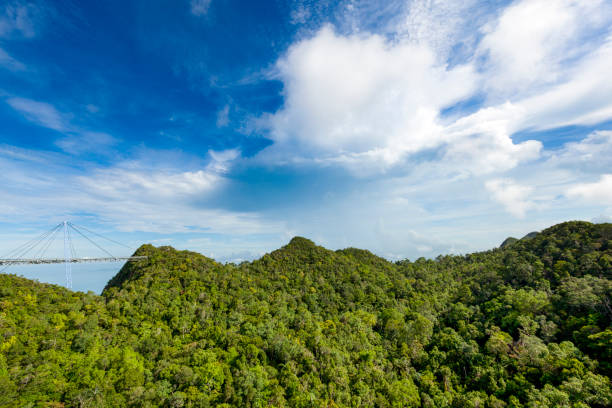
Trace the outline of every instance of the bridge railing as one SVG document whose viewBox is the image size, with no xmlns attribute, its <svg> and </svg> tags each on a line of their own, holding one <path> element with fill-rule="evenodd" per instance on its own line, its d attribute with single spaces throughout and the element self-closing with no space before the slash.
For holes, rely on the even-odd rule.
<svg viewBox="0 0 612 408">
<path fill-rule="evenodd" d="M 0 259 L 0 265 L 32 264 L 55 264 L 66 263 L 66 259 L 55 258 L 41 259 L 25 259 Z M 146 256 L 133 256 L 129 257 L 117 257 L 95 258 L 73 258 L 68 260 L 68 262 L 73 263 L 98 262 L 112 262 L 124 260 L 128 261 L 132 261 L 146 259 Z"/>
</svg>

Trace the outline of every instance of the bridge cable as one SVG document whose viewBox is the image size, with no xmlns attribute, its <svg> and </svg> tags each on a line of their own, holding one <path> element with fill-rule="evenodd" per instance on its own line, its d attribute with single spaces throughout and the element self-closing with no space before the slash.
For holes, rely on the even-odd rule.
<svg viewBox="0 0 612 408">
<path fill-rule="evenodd" d="M 44 233 L 43 235 L 39 237 L 33 242 L 34 240 L 29 242 L 27 246 L 23 245 L 19 248 L 21 249 L 11 252 L 15 254 L 13 259 L 22 259 L 25 255 L 38 246 L 42 242 L 51 234 L 58 228 L 61 226 L 59 224 L 57 227 Z"/>
<path fill-rule="evenodd" d="M 59 228 L 57 228 L 46 237 L 45 239 L 41 240 L 40 244 L 40 248 L 35 248 L 39 246 L 37 245 L 38 246 L 32 248 L 32 255 L 28 255 L 28 256 L 32 256 L 33 259 L 36 259 L 40 257 L 39 255 L 45 254 L 44 253 L 48 247 L 52 242 L 52 241 L 59 230 Z M 25 253 L 24 256 L 25 258 Z"/>
<path fill-rule="evenodd" d="M 61 224 L 58 224 L 57 226 L 35 238 L 29 241 L 8 253 L 7 255 L 13 255 L 13 259 L 22 259 L 23 256 L 36 247 L 51 234 L 61 227 Z M 4 272 L 12 264 L 8 264 L 0 270 L 0 273 Z"/>
<path fill-rule="evenodd" d="M 78 228 L 76 228 L 73 224 L 69 223 L 68 225 L 78 233 L 86 239 L 91 243 L 101 250 L 107 254 L 112 258 L 116 258 L 116 257 L 106 250 L 100 246 L 88 237 L 81 232 Z"/>
<path fill-rule="evenodd" d="M 14 259 L 19 259 L 19 253 L 24 254 L 28 252 L 32 248 L 36 246 L 42 240 L 56 229 L 62 225 L 58 223 L 58 225 L 45 232 L 38 236 L 23 244 L 7 253 L 6 255 L 1 258 L 8 259 L 10 255 L 16 254 Z M 22 250 L 29 247 L 29 249 L 24 252 Z"/>
<path fill-rule="evenodd" d="M 70 222 L 68 222 L 69 225 L 74 227 L 78 227 L 78 228 L 88 232 L 91 234 L 95 235 L 108 241 L 127 248 L 129 249 L 133 249 L 133 248 L 119 242 L 106 237 L 90 230 L 82 226 L 77 226 L 75 225 Z"/>
<path fill-rule="evenodd" d="M 26 247 L 30 245 L 40 239 L 43 238 L 48 231 L 47 231 L 33 239 L 23 244 L 18 247 L 13 249 L 1 257 L 4 259 L 9 259 L 11 255 L 15 254 L 21 251 L 21 249 Z"/>
<path fill-rule="evenodd" d="M 58 234 L 59 228 L 58 228 L 50 235 L 45 245 L 44 243 L 40 251 L 38 251 L 34 257 L 36 259 L 42 259 L 42 258 L 48 249 L 55 240 Z"/>
<path fill-rule="evenodd" d="M 61 226 L 58 226 L 58 227 L 54 233 L 50 236 L 46 246 L 39 254 L 38 258 L 41 260 L 49 248 L 55 241 L 61 230 Z"/>
</svg>

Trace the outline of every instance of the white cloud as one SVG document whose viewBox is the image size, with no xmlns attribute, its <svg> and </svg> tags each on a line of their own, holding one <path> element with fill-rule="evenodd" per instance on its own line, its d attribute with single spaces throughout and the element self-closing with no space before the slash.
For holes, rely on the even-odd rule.
<svg viewBox="0 0 612 408">
<path fill-rule="evenodd" d="M 394 28 L 400 36 L 413 43 L 426 45 L 435 50 L 437 55 L 445 59 L 454 47 L 459 43 L 466 42 L 469 46 L 475 40 L 465 27 L 478 21 L 478 11 L 487 7 L 472 0 L 459 1 L 437 0 L 412 0 L 409 4 L 405 15 Z"/>
<path fill-rule="evenodd" d="M 220 128 L 225 127 L 229 124 L 229 115 L 230 107 L 229 105 L 225 105 L 222 109 L 217 112 L 216 126 Z"/>
<path fill-rule="evenodd" d="M 602 214 L 598 216 L 593 218 L 591 221 L 591 222 L 596 223 L 612 223 L 612 216 Z"/>
<path fill-rule="evenodd" d="M 110 199 L 120 199 L 130 197 L 139 197 L 145 199 L 184 199 L 197 198 L 218 188 L 224 181 L 221 174 L 227 171 L 227 163 L 237 157 L 239 152 L 232 150 L 221 152 L 211 152 L 212 159 L 205 169 L 193 171 L 180 171 L 175 169 L 161 170 L 152 169 L 137 162 L 129 162 L 106 169 L 99 169 L 95 171 L 91 175 L 81 176 L 78 179 L 82 185 L 94 195 L 106 197 Z"/>
<path fill-rule="evenodd" d="M 520 185 L 510 179 L 495 179 L 486 182 L 485 187 L 493 194 L 493 199 L 502 204 L 507 211 L 518 218 L 523 218 L 528 210 L 535 207 L 533 202 L 528 199 L 533 190 L 532 187 Z"/>
<path fill-rule="evenodd" d="M 311 15 L 311 11 L 306 7 L 302 4 L 301 4 L 291 11 L 290 16 L 290 20 L 291 24 L 304 24 L 309 19 Z"/>
<path fill-rule="evenodd" d="M 232 162 L 239 158 L 241 154 L 240 149 L 226 149 L 228 150 L 219 151 L 209 150 L 209 154 L 212 160 L 210 162 L 207 167 L 208 170 L 221 174 L 227 173 L 230 169 Z"/>
<path fill-rule="evenodd" d="M 602 174 L 599 181 L 591 183 L 585 183 L 576 185 L 568 189 L 567 194 L 568 198 L 576 198 L 600 205 L 612 205 L 612 174 Z"/>
<path fill-rule="evenodd" d="M 78 162 L 78 168 L 86 167 L 77 171 L 72 167 L 74 163 L 64 154 L 43 153 L 4 146 L 0 150 L 0 183 L 3 187 L 2 211 L 0 215 L 0 222 L 13 223 L 17 218 L 22 223 L 53 223 L 69 217 L 76 223 L 86 214 L 85 219 L 92 219 L 112 226 L 118 231 L 137 231 L 173 234 L 186 232 L 224 234 L 239 236 L 264 233 L 273 234 L 282 228 L 282 223 L 272 220 L 265 220 L 257 213 L 233 211 L 206 206 L 206 201 L 227 184 L 228 180 L 218 170 L 221 162 L 227 168 L 232 157 L 237 157 L 235 152 L 212 152 L 210 162 L 201 168 L 183 169 L 172 166 L 190 161 L 186 157 L 164 156 L 164 152 L 148 152 L 142 160 L 119 163 L 107 168 L 91 168 Z M 147 162 L 150 158 L 154 157 L 155 163 Z"/>
<path fill-rule="evenodd" d="M 604 173 L 612 168 L 612 131 L 594 131 L 582 140 L 565 144 L 561 149 L 551 154 L 549 161 L 550 164 L 558 167 L 570 169 L 575 172 L 578 171 L 585 173 Z"/>
<path fill-rule="evenodd" d="M 257 156 L 259 160 L 277 165 L 306 164 L 344 166 L 358 175 L 369 175 L 399 168 L 405 169 L 427 157 L 429 167 L 442 176 L 452 174 L 475 176 L 496 172 L 506 172 L 526 163 L 551 155 L 538 140 L 514 142 L 511 135 L 522 130 L 549 129 L 569 125 L 592 125 L 612 118 L 612 83 L 606 79 L 612 70 L 612 37 L 606 39 L 606 29 L 612 22 L 612 5 L 602 1 L 544 0 L 518 1 L 501 10 L 472 2 L 427 1 L 391 2 L 383 7 L 364 0 L 344 4 L 350 29 L 341 35 L 329 25 L 294 43 L 276 65 L 277 76 L 284 84 L 284 105 L 276 112 L 260 118 L 258 124 L 275 143 Z M 451 116 L 441 116 L 442 109 L 475 96 L 484 99 L 484 106 L 467 116 L 459 111 Z M 375 19 L 382 36 L 364 30 Z M 392 11 L 397 17 L 384 16 Z"/>
<path fill-rule="evenodd" d="M 70 135 L 56 141 L 56 145 L 66 152 L 72 154 L 81 154 L 87 152 L 94 152 L 98 154 L 108 153 L 110 148 L 117 144 L 118 140 L 109 134 L 102 132 L 96 132 L 84 131 L 76 135 Z"/>
<path fill-rule="evenodd" d="M 201 16 L 207 14 L 209 8 L 212 0 L 191 0 L 190 3 L 191 13 L 196 16 Z"/>
<path fill-rule="evenodd" d="M 14 109 L 21 113 L 26 119 L 39 125 L 45 127 L 58 131 L 64 131 L 68 129 L 68 120 L 66 116 L 55 109 L 53 105 L 47 103 L 36 101 L 30 99 L 17 97 L 13 97 L 6 100 L 7 103 Z"/>
<path fill-rule="evenodd" d="M 448 145 L 442 161 L 445 166 L 451 165 L 465 174 L 480 175 L 498 171 L 510 170 L 520 163 L 536 159 L 540 156 L 542 145 L 539 141 L 529 140 L 515 145 L 510 136 L 516 129 L 515 121 L 525 115 L 521 107 L 507 103 L 498 107 L 484 108 L 473 114 L 459 119 L 444 129 Z"/>
<path fill-rule="evenodd" d="M 55 144 L 63 150 L 68 153 L 76 155 L 91 152 L 98 154 L 107 154 L 111 153 L 111 148 L 120 142 L 118 139 L 104 132 L 92 131 L 72 123 L 73 114 L 61 112 L 49 103 L 37 101 L 25 98 L 15 97 L 10 97 L 6 101 L 11 107 L 23 115 L 25 119 L 37 125 L 57 131 L 65 135 L 57 140 Z"/>
<path fill-rule="evenodd" d="M 87 176 L 79 176 L 77 179 L 80 185 L 90 196 L 112 201 L 138 202 L 142 205 L 149 206 L 156 200 L 173 200 L 183 200 L 191 198 L 196 198 L 213 190 L 221 181 L 218 175 L 201 170 L 190 172 L 180 172 L 162 171 L 150 172 L 138 169 L 129 169 L 118 167 L 107 169 L 100 169 Z"/>
<path fill-rule="evenodd" d="M 582 36 L 601 25 L 602 1 L 548 0 L 517 1 L 507 7 L 497 21 L 489 23 L 484 29 L 486 33 L 480 44 L 480 52 L 486 53 L 489 58 L 487 68 L 487 84 L 493 91 L 502 92 L 494 97 L 532 90 L 537 85 L 543 83 L 553 83 L 562 78 L 563 72 L 561 64 L 579 56 L 586 41 L 582 42 Z"/>
<path fill-rule="evenodd" d="M 7 2 L 2 9 L 0 7 L 0 38 L 5 38 L 15 34 L 16 33 L 26 38 L 33 37 L 36 33 L 33 21 L 33 16 L 38 12 L 35 6 L 30 4 L 28 5 L 13 1 L 14 2 Z"/>
<path fill-rule="evenodd" d="M 511 169 L 519 163 L 539 157 L 542 145 L 536 140 L 515 144 L 510 137 L 527 114 L 524 108 L 512 103 L 486 108 L 448 124 L 439 119 L 441 110 L 471 96 L 477 89 L 479 78 L 471 64 L 450 66 L 441 62 L 432 48 L 417 41 L 391 42 L 378 35 L 362 35 L 340 36 L 327 26 L 310 38 L 294 44 L 277 64 L 278 75 L 284 84 L 285 105 L 274 114 L 264 117 L 261 121 L 275 143 L 261 154 L 260 158 L 277 164 L 306 162 L 343 165 L 360 174 L 384 171 L 407 160 L 413 155 L 432 149 L 441 149 L 442 165 L 448 167 L 452 164 L 455 171 L 472 174 L 480 174 Z"/>
<path fill-rule="evenodd" d="M 0 47 L 0 66 L 12 71 L 21 71 L 25 70 L 25 65 L 20 62 L 11 56 L 4 50 Z"/>
<path fill-rule="evenodd" d="M 565 80 L 541 90 L 539 94 L 530 97 L 517 102 L 522 105 L 528 114 L 520 125 L 524 128 L 548 129 L 570 125 L 592 125 L 612 118 L 612 100 L 609 96 L 612 92 L 612 84 L 608 79 L 609 74 L 612 70 L 612 36 L 610 36 L 598 47 L 587 54 L 576 63 L 565 66 L 564 71 Z"/>
<path fill-rule="evenodd" d="M 313 38 L 296 43 L 277 64 L 278 74 L 284 83 L 285 104 L 281 110 L 264 119 L 277 146 L 297 144 L 303 154 L 331 161 L 340 161 L 372 157 L 390 164 L 396 163 L 406 154 L 437 146 L 443 141 L 442 126 L 436 121 L 439 110 L 471 94 L 475 84 L 475 74 L 469 66 L 457 66 L 451 69 L 439 64 L 431 50 L 426 47 L 412 44 L 394 44 L 377 35 L 344 37 L 336 34 L 329 26 L 319 31 Z"/>
</svg>

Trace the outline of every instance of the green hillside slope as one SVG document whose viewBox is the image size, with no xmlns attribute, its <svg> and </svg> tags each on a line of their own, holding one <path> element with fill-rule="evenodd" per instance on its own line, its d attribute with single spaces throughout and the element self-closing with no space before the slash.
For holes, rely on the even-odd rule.
<svg viewBox="0 0 612 408">
<path fill-rule="evenodd" d="M 464 256 L 445 256 L 392 263 L 361 249 L 330 251 L 302 238 L 294 238 L 288 245 L 251 263 L 223 265 L 194 252 L 144 245 L 135 253 L 149 258 L 128 264 L 110 281 L 101 296 L 79 293 L 9 275 L 0 275 L 0 406 L 5 407 L 269 407 L 612 407 L 612 225 L 569 221 L 498 249 Z"/>
</svg>

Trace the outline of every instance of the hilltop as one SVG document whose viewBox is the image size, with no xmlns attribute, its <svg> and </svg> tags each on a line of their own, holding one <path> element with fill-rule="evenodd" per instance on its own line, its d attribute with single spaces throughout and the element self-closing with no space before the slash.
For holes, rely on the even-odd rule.
<svg viewBox="0 0 612 408">
<path fill-rule="evenodd" d="M 195 252 L 143 245 L 134 253 L 148 258 L 128 264 L 108 283 L 101 296 L 81 293 L 9 275 L 0 275 L 0 390 L 0 406 L 50 406 L 285 407 L 606 407 L 612 405 L 612 326 L 612 225 L 568 221 L 486 252 L 393 263 L 361 249 L 328 250 L 298 236 L 285 246 L 252 262 L 224 265 Z"/>
</svg>

